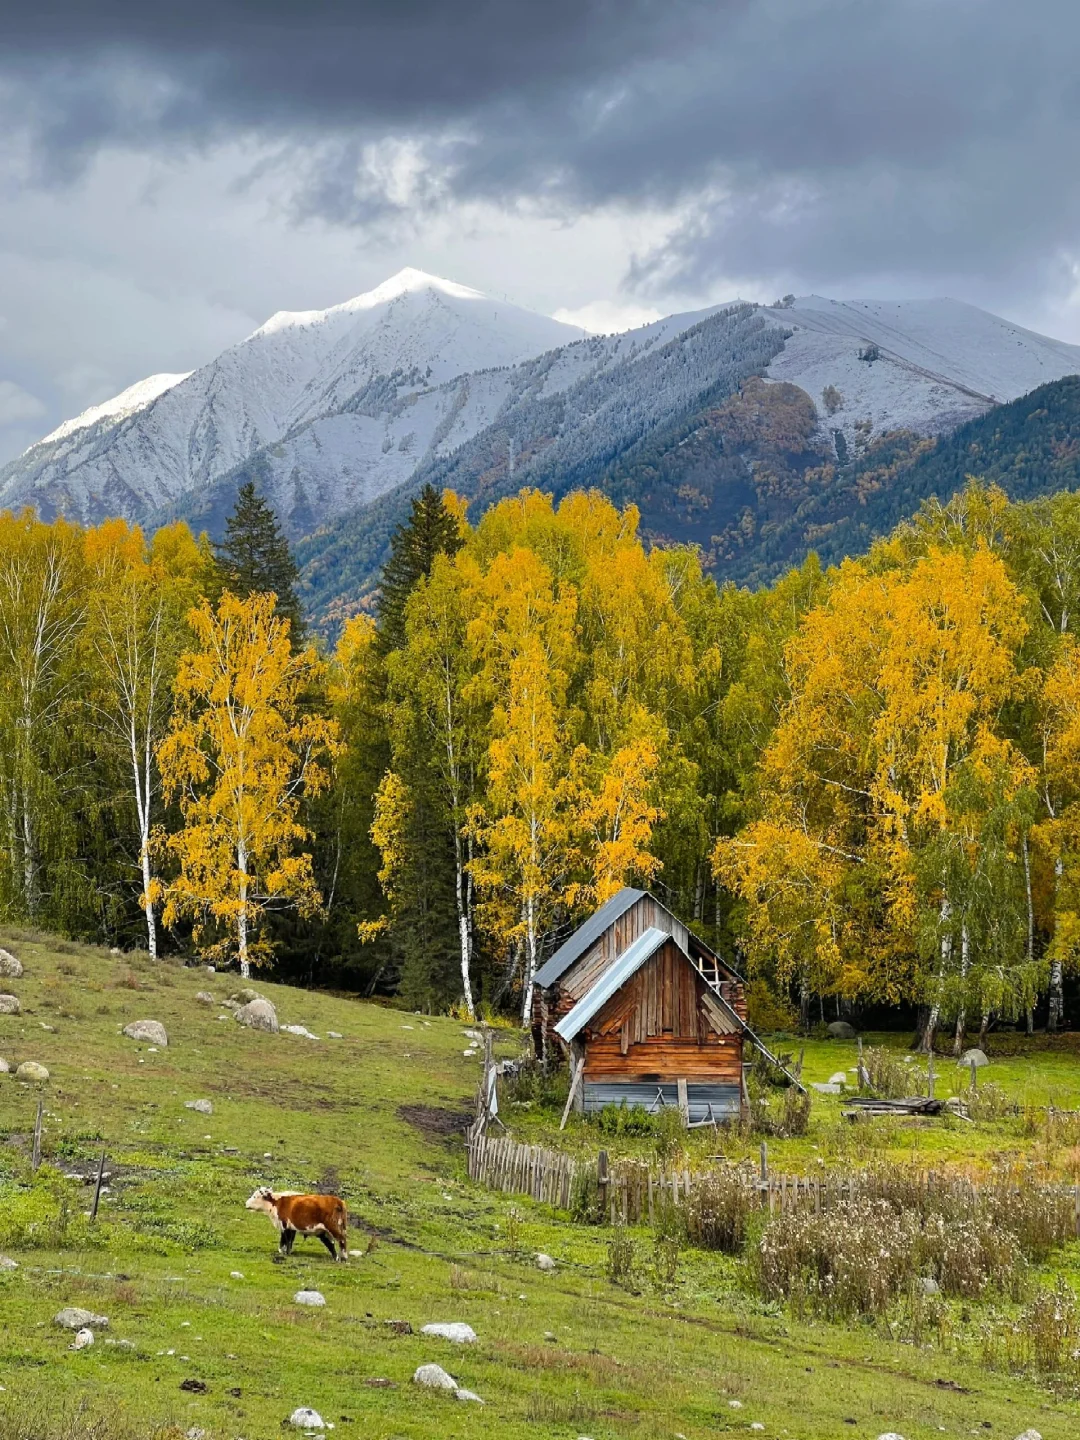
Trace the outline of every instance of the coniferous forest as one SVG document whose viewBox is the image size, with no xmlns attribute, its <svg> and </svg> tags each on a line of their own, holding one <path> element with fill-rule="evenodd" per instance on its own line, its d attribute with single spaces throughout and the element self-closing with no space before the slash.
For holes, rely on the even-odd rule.
<svg viewBox="0 0 1080 1440">
<path fill-rule="evenodd" d="M 645 548 L 633 506 L 621 510 L 598 492 L 505 497 L 472 524 L 456 495 L 426 488 L 394 535 L 375 614 L 349 619 L 332 645 L 304 628 L 294 565 L 273 513 L 250 485 L 241 491 L 219 548 L 177 523 L 147 535 L 119 520 L 91 527 L 0 515 L 0 917 L 118 946 L 197 953 L 217 964 L 271 967 L 281 978 L 394 997 L 416 1008 L 529 1014 L 531 976 L 579 918 L 627 883 L 650 887 L 749 977 L 752 1020 L 774 1029 L 874 1008 L 911 1020 L 924 1044 L 948 1026 L 960 1042 L 996 1023 L 1063 1025 L 1080 944 L 1080 674 L 1073 640 L 1080 597 L 1080 495 L 1010 502 L 998 488 L 972 482 L 946 505 L 931 500 L 864 557 L 825 571 L 814 556 L 756 592 L 713 581 L 694 548 Z"/>
</svg>

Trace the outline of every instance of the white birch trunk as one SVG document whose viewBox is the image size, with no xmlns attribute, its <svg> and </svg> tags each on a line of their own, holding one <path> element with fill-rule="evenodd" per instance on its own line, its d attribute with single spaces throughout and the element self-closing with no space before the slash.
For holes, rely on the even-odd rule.
<svg viewBox="0 0 1080 1440">
<path fill-rule="evenodd" d="M 248 957 L 247 870 L 247 853 L 242 840 L 238 845 L 237 868 L 241 875 L 237 921 L 238 950 L 241 976 L 245 979 L 250 978 L 250 965 Z"/>
</svg>

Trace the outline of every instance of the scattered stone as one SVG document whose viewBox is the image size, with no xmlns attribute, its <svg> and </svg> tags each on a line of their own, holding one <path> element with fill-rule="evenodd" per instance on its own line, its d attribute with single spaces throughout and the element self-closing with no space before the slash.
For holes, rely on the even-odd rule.
<svg viewBox="0 0 1080 1440">
<path fill-rule="evenodd" d="M 43 1082 L 49 1080 L 49 1073 L 45 1066 L 33 1061 L 24 1061 L 19 1066 L 15 1073 L 17 1079 L 26 1081 Z"/>
<path fill-rule="evenodd" d="M 244 1279 L 243 1273 L 238 1271 L 234 1271 L 230 1273 L 231 1278 L 240 1280 Z"/>
<path fill-rule="evenodd" d="M 0 1255 L 0 1271 L 10 1271 L 18 1268 L 18 1262 L 6 1255 Z"/>
<path fill-rule="evenodd" d="M 828 1083 L 843 1086 L 847 1083 L 847 1072 L 835 1072 L 830 1078 Z"/>
<path fill-rule="evenodd" d="M 921 1291 L 925 1296 L 934 1296 L 940 1294 L 940 1288 L 937 1281 L 932 1277 L 921 1277 L 918 1283 Z"/>
<path fill-rule="evenodd" d="M 98 1315 L 80 1307 L 65 1307 L 54 1316 L 54 1323 L 63 1328 L 79 1331 L 85 1328 L 94 1329 L 102 1329 L 108 1327 L 109 1322 L 107 1317 Z"/>
<path fill-rule="evenodd" d="M 191 1426 L 185 1433 L 185 1440 L 206 1440 L 207 1432 L 199 1426 Z"/>
<path fill-rule="evenodd" d="M 429 1363 L 418 1367 L 413 1376 L 413 1383 L 428 1388 L 456 1392 L 458 1388 L 457 1383 L 450 1375 L 437 1364 Z"/>
<path fill-rule="evenodd" d="M 294 1302 L 301 1305 L 316 1307 L 321 1307 L 326 1305 L 326 1300 L 322 1293 L 316 1290 L 299 1290 L 294 1296 Z"/>
<path fill-rule="evenodd" d="M 827 1032 L 830 1038 L 850 1040 L 856 1038 L 856 1032 L 854 1028 L 847 1020 L 837 1020 L 827 1025 Z"/>
<path fill-rule="evenodd" d="M 320 1038 L 301 1025 L 282 1025 L 279 1029 L 283 1032 L 314 1040 L 318 1040 Z"/>
<path fill-rule="evenodd" d="M 535 1256 L 537 1268 L 546 1272 L 553 1272 L 556 1268 L 556 1262 L 553 1257 L 542 1252 Z"/>
<path fill-rule="evenodd" d="M 123 1034 L 129 1038 L 162 1047 L 168 1047 L 168 1038 L 165 1028 L 160 1022 L 152 1020 L 140 1020 L 129 1024 L 123 1028 Z"/>
<path fill-rule="evenodd" d="M 213 1109 L 212 1102 L 207 1099 L 198 1099 L 190 1101 L 184 1102 L 187 1109 L 192 1110 L 200 1114 L 207 1115 L 213 1115 Z"/>
<path fill-rule="evenodd" d="M 0 976 L 7 978 L 21 978 L 24 972 L 22 964 L 15 956 L 0 946 Z"/>
<path fill-rule="evenodd" d="M 410 1322 L 403 1320 L 389 1319 L 384 1321 L 384 1325 L 399 1335 L 410 1335 L 414 1333 Z"/>
<path fill-rule="evenodd" d="M 249 1003 L 260 997 L 256 991 L 250 987 L 244 987 L 235 991 L 230 995 L 230 999 L 241 1005 Z"/>
<path fill-rule="evenodd" d="M 206 1394 L 208 1387 L 205 1381 L 193 1378 L 185 1378 L 179 1385 L 180 1390 L 186 1392 L 196 1394 Z"/>
<path fill-rule="evenodd" d="M 734 1409 L 739 1409 L 743 1408 L 743 1402 L 736 1399 L 728 1400 L 728 1407 Z"/>
<path fill-rule="evenodd" d="M 818 1093 L 829 1095 L 837 1095 L 841 1094 L 844 1087 L 840 1084 L 835 1083 L 811 1082 L 811 1088 Z"/>
<path fill-rule="evenodd" d="M 985 1066 L 990 1063 L 988 1058 L 984 1051 L 978 1048 L 972 1048 L 964 1052 L 957 1062 L 958 1066 L 970 1068 L 973 1063 L 977 1069 Z"/>
<path fill-rule="evenodd" d="M 543 1335 L 544 1342 L 553 1343 L 557 1343 L 558 1339 L 557 1335 L 551 1331 L 545 1331 Z"/>
<path fill-rule="evenodd" d="M 437 1322 L 424 1325 L 421 1333 L 446 1339 L 457 1344 L 468 1344 L 475 1343 L 477 1337 L 471 1326 L 463 1322 Z"/>
<path fill-rule="evenodd" d="M 327 1034 L 328 1038 L 337 1040 L 343 1038 L 343 1035 L 341 1033 L 334 1031 L 328 1031 Z"/>
<path fill-rule="evenodd" d="M 888 1432 L 877 1437 L 877 1440 L 904 1440 L 904 1437 L 895 1432 Z"/>
<path fill-rule="evenodd" d="M 1016 1440 L 1042 1440 L 1040 1433 L 1033 1428 L 1029 1428 L 1016 1437 Z"/>
<path fill-rule="evenodd" d="M 0 1074 L 9 1073 L 11 1068 L 10 1063 L 2 1057 L 0 1057 Z"/>
<path fill-rule="evenodd" d="M 10 994 L 0 994 L 0 1014 L 9 1015 L 18 1015 L 21 1011 L 21 1006 L 17 997 Z"/>
<path fill-rule="evenodd" d="M 211 1006 L 215 1004 L 215 998 L 210 992 L 204 991 L 198 991 L 195 996 L 196 1001 L 205 1005 Z"/>
<path fill-rule="evenodd" d="M 477 1403 L 481 1405 L 485 1403 L 477 1394 L 467 1389 L 458 1387 L 454 1392 L 456 1401 Z"/>
<path fill-rule="evenodd" d="M 126 1350 L 135 1350 L 134 1342 L 124 1339 L 106 1338 L 104 1342 L 107 1346 L 112 1346 Z"/>
<path fill-rule="evenodd" d="M 241 1006 L 235 1013 L 235 1019 L 240 1023 L 255 1029 L 274 1034 L 278 1033 L 279 1027 L 275 1008 L 271 1002 L 262 998 L 254 998 Z"/>
<path fill-rule="evenodd" d="M 222 1001 L 221 1000 L 221 1005 L 235 1014 L 241 1007 L 240 1003 L 231 997 Z"/>
<path fill-rule="evenodd" d="M 309 1407 L 297 1407 L 290 1416 L 287 1423 L 296 1428 L 321 1430 L 326 1428 L 323 1420 L 317 1411 Z"/>
<path fill-rule="evenodd" d="M 69 1348 L 76 1351 L 86 1348 L 94 1343 L 94 1336 L 92 1331 L 88 1328 L 81 1328 L 77 1332 L 71 1345 Z"/>
</svg>

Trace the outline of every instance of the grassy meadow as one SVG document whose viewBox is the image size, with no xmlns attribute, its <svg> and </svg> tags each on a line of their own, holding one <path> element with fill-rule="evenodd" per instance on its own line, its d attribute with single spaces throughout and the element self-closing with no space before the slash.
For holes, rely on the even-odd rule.
<svg viewBox="0 0 1080 1440">
<path fill-rule="evenodd" d="M 0 1075 L 0 1251 L 19 1265 L 0 1274 L 0 1440 L 181 1436 L 196 1428 L 215 1440 L 266 1440 L 298 1405 L 313 1406 L 339 1433 L 376 1440 L 458 1437 L 662 1437 L 673 1440 L 757 1433 L 794 1440 L 872 1439 L 889 1430 L 912 1440 L 980 1434 L 1011 1439 L 1032 1426 L 1048 1440 L 1080 1434 L 1080 1406 L 1069 1384 L 1047 1385 L 984 1365 L 963 1337 L 962 1306 L 950 1311 L 957 1331 L 919 1343 L 887 1326 L 803 1319 L 754 1295 L 741 1260 L 686 1248 L 662 1276 L 649 1231 L 630 1237 L 639 1258 L 633 1284 L 609 1279 L 611 1232 L 468 1183 L 461 1136 L 481 1069 L 456 1021 L 257 982 L 285 1024 L 304 1024 L 319 1040 L 249 1031 L 195 992 L 227 998 L 237 978 L 18 932 L 0 932 L 27 972 L 4 986 L 20 996 L 21 1015 L 0 1017 L 0 1055 L 13 1066 L 30 1058 L 47 1066 L 42 1168 L 32 1177 L 28 1161 L 39 1087 Z M 1067 1043 L 999 1059 L 983 1074 L 1029 1110 L 980 1123 L 848 1124 L 835 1097 L 817 1098 L 806 1135 L 769 1141 L 772 1166 L 811 1174 L 814 1166 L 896 1161 L 955 1165 L 986 1174 L 1029 1162 L 1042 1174 L 1072 1179 L 1080 1153 L 1067 1123 L 1047 1124 L 1041 1105 L 1080 1106 L 1080 1063 Z M 261 1183 L 284 1189 L 333 1188 L 349 1201 L 353 1258 L 336 1267 L 316 1240 L 299 1240 L 290 1261 L 275 1264 L 276 1237 L 265 1217 L 245 1211 L 244 1200 Z M 539 1093 L 503 1104 L 514 1135 L 550 1139 L 558 1129 L 558 1092 Z M 562 1142 L 584 1152 L 649 1153 L 650 1137 L 604 1137 L 575 1119 Z M 73 1304 L 109 1317 L 92 1346 L 75 1352 L 52 1316 Z M 412 1385 L 413 1370 L 434 1360 L 487 1402 L 481 1408 Z M 809 1042 L 803 1075 L 816 1081 L 855 1064 L 854 1044 Z M 754 1135 L 695 1132 L 688 1145 L 736 1159 L 758 1153 Z M 428 1321 L 467 1321 L 479 1340 L 463 1348 L 418 1332 Z M 1060 1250 L 1035 1279 L 1080 1281 L 1080 1245 Z M 120 1034 L 127 1022 L 161 1020 L 170 1044 L 157 1052 Z M 96 1225 L 88 1223 L 92 1174 L 104 1147 L 110 1180 Z M 322 1291 L 326 1308 L 305 1308 L 292 1299 L 304 1287 Z M 939 1095 L 966 1082 L 939 1064 Z M 517 1034 L 503 1031 L 497 1053 L 517 1054 Z M 554 1274 L 536 1268 L 539 1250 L 558 1259 Z M 194 1099 L 211 1100 L 210 1117 L 185 1108 Z"/>
</svg>

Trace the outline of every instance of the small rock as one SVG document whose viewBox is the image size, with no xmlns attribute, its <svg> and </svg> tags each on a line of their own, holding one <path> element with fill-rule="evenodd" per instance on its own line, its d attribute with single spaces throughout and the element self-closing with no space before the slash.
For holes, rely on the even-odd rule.
<svg viewBox="0 0 1080 1440">
<path fill-rule="evenodd" d="M 0 1057 L 0 1074 L 9 1073 L 11 1068 L 10 1063 L 2 1057 Z"/>
<path fill-rule="evenodd" d="M 256 991 L 250 987 L 243 987 L 231 993 L 230 1000 L 242 1005 L 249 1003 L 260 997 Z"/>
<path fill-rule="evenodd" d="M 81 1328 L 77 1332 L 71 1345 L 69 1348 L 76 1351 L 88 1347 L 94 1343 L 94 1336 L 92 1331 L 88 1328 Z"/>
<path fill-rule="evenodd" d="M 485 1403 L 477 1394 L 467 1389 L 458 1387 L 454 1393 L 456 1401 L 477 1403 L 481 1405 Z"/>
<path fill-rule="evenodd" d="M 185 1433 L 185 1440 L 206 1440 L 207 1431 L 197 1426 L 191 1426 Z"/>
<path fill-rule="evenodd" d="M 1016 1440 L 1042 1440 L 1040 1433 L 1033 1428 L 1029 1428 L 1016 1437 Z"/>
<path fill-rule="evenodd" d="M 811 1088 L 817 1093 L 829 1095 L 837 1095 L 841 1094 L 844 1087 L 840 1084 L 819 1082 L 811 1082 Z"/>
<path fill-rule="evenodd" d="M 11 978 L 21 978 L 24 972 L 22 964 L 15 956 L 0 946 L 0 977 Z"/>
<path fill-rule="evenodd" d="M 79 1307 L 65 1307 L 54 1316 L 54 1323 L 63 1328 L 79 1331 L 85 1328 L 94 1329 L 102 1329 L 108 1327 L 109 1322 L 107 1317 L 98 1315 Z"/>
<path fill-rule="evenodd" d="M 194 1378 L 187 1378 L 179 1383 L 180 1390 L 188 1393 L 199 1394 L 206 1394 L 208 1387 L 205 1381 Z"/>
<path fill-rule="evenodd" d="M 334 1031 L 328 1031 L 327 1034 L 328 1038 L 337 1040 L 343 1038 L 342 1034 L 338 1032 Z"/>
<path fill-rule="evenodd" d="M 958 1066 L 970 1068 L 973 1063 L 977 1069 L 984 1067 L 990 1063 L 984 1051 L 978 1048 L 966 1050 L 957 1062 Z"/>
<path fill-rule="evenodd" d="M 919 1287 L 922 1293 L 927 1296 L 934 1296 L 940 1294 L 940 1288 L 937 1281 L 932 1277 L 921 1277 L 918 1282 Z"/>
<path fill-rule="evenodd" d="M 11 1271 L 18 1268 L 18 1262 L 6 1255 L 0 1255 L 0 1271 Z"/>
<path fill-rule="evenodd" d="M 830 1038 L 850 1040 L 856 1038 L 856 1031 L 850 1023 L 844 1020 L 837 1020 L 827 1025 L 827 1032 Z"/>
<path fill-rule="evenodd" d="M 877 1437 L 877 1440 L 904 1440 L 904 1437 L 895 1432 L 887 1432 Z"/>
<path fill-rule="evenodd" d="M 475 1343 L 477 1337 L 471 1326 L 462 1322 L 437 1322 L 424 1325 L 421 1333 L 446 1339 L 457 1344 L 468 1344 Z"/>
<path fill-rule="evenodd" d="M 301 1025 L 282 1025 L 280 1028 L 281 1032 L 287 1033 L 314 1040 L 318 1040 L 320 1038 Z"/>
<path fill-rule="evenodd" d="M 412 1378 L 414 1383 L 427 1388 L 449 1391 L 454 1391 L 458 1389 L 457 1382 L 444 1370 L 438 1364 L 428 1363 L 417 1368 Z"/>
<path fill-rule="evenodd" d="M 294 1302 L 301 1305 L 316 1307 L 326 1306 L 326 1300 L 322 1293 L 315 1290 L 299 1290 L 294 1296 Z"/>
<path fill-rule="evenodd" d="M 542 1252 L 535 1256 L 537 1268 L 546 1272 L 550 1272 L 556 1270 L 556 1262 L 553 1257 Z"/>
<path fill-rule="evenodd" d="M 243 1273 L 238 1271 L 234 1271 L 230 1273 L 231 1278 L 240 1280 L 244 1279 Z"/>
<path fill-rule="evenodd" d="M 384 1325 L 399 1335 L 410 1335 L 414 1333 L 410 1322 L 403 1320 L 389 1319 L 384 1321 Z"/>
<path fill-rule="evenodd" d="M 160 1022 L 152 1020 L 140 1020 L 129 1024 L 123 1028 L 123 1034 L 129 1038 L 162 1047 L 168 1047 L 168 1038 L 165 1028 Z"/>
<path fill-rule="evenodd" d="M 545 1331 L 543 1335 L 544 1342 L 553 1343 L 557 1343 L 558 1337 L 553 1331 Z"/>
<path fill-rule="evenodd" d="M 309 1407 L 297 1407 L 290 1416 L 287 1423 L 295 1428 L 304 1429 L 316 1429 L 321 1430 L 326 1428 L 323 1420 L 317 1411 Z"/>
<path fill-rule="evenodd" d="M 216 966 L 208 964 L 205 968 L 207 973 L 212 975 L 216 973 Z"/>
<path fill-rule="evenodd" d="M 212 1006 L 216 1003 L 214 997 L 210 992 L 204 991 L 198 991 L 195 996 L 195 1000 L 200 1003 L 205 1005 Z"/>
<path fill-rule="evenodd" d="M 212 1102 L 207 1099 L 202 1098 L 185 1102 L 185 1108 L 204 1115 L 213 1115 L 213 1109 Z"/>
<path fill-rule="evenodd" d="M 0 1014 L 9 1015 L 18 1015 L 21 1010 L 20 1002 L 16 996 L 9 994 L 0 994 Z"/>
<path fill-rule="evenodd" d="M 274 1034 L 278 1033 L 279 1027 L 275 1008 L 272 1003 L 262 998 L 255 998 L 242 1005 L 235 1013 L 235 1019 L 240 1023 L 255 1029 Z"/>
<path fill-rule="evenodd" d="M 15 1072 L 17 1079 L 26 1081 L 43 1082 L 49 1080 L 49 1073 L 45 1066 L 33 1061 L 23 1061 Z"/>
<path fill-rule="evenodd" d="M 847 1072 L 836 1072 L 831 1076 L 828 1083 L 843 1086 L 847 1083 Z"/>
<path fill-rule="evenodd" d="M 734 1409 L 739 1409 L 743 1408 L 743 1402 L 736 1399 L 728 1400 L 728 1407 Z"/>
</svg>

